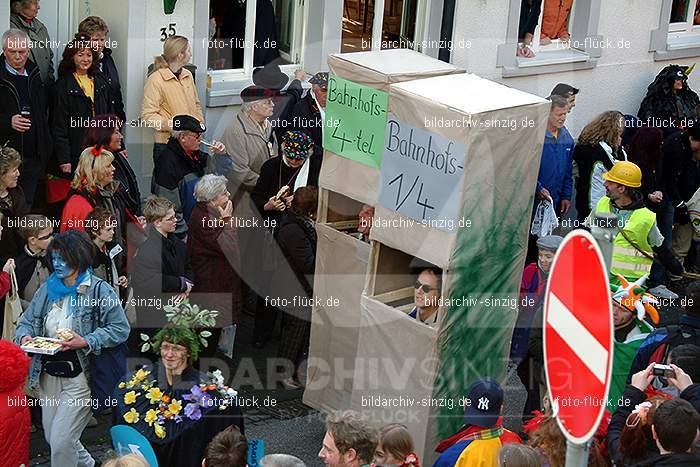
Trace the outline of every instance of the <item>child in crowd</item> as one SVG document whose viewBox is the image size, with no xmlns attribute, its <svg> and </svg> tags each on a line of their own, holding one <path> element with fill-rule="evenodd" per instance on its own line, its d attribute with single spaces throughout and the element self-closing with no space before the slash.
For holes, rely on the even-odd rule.
<svg viewBox="0 0 700 467">
<path fill-rule="evenodd" d="M 111 212 L 107 209 L 103 207 L 97 207 L 88 214 L 85 220 L 85 230 L 89 235 L 97 250 L 93 263 L 93 273 L 110 284 L 119 295 L 120 289 L 128 287 L 128 279 L 124 273 L 116 266 L 124 262 L 115 261 L 115 257 L 124 251 L 119 244 L 113 243 L 116 222 Z"/>
<path fill-rule="evenodd" d="M 413 440 L 406 426 L 401 424 L 390 424 L 385 426 L 380 430 L 379 437 L 379 441 L 375 450 L 372 465 L 374 467 L 387 466 L 420 467 L 418 457 L 415 452 Z"/>
<path fill-rule="evenodd" d="M 23 217 L 20 221 L 19 233 L 25 243 L 21 252 L 16 258 L 16 274 L 19 294 L 23 310 L 27 308 L 37 290 L 48 278 L 53 269 L 46 255 L 46 251 L 53 237 L 53 224 L 49 218 L 40 214 L 30 214 Z"/>
<path fill-rule="evenodd" d="M 129 345 L 130 351 L 134 352 L 134 356 L 143 357 L 137 350 L 142 346 L 139 337 L 141 333 L 151 333 L 167 324 L 162 308 L 168 305 L 178 304 L 188 297 L 194 284 L 194 276 L 191 266 L 186 244 L 175 235 L 177 220 L 174 204 L 165 198 L 150 195 L 144 204 L 143 212 L 147 222 L 147 239 L 139 248 L 130 266 L 129 272 L 134 294 L 136 325 L 132 327 Z"/>
</svg>

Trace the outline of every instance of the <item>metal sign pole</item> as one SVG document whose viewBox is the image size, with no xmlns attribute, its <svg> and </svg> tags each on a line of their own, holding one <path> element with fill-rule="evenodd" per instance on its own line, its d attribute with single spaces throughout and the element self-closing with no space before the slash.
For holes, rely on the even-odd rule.
<svg viewBox="0 0 700 467">
<path fill-rule="evenodd" d="M 617 219 L 615 215 L 611 213 L 596 213 L 593 219 L 593 224 L 591 227 L 591 234 L 597 242 L 604 260 L 608 272 L 610 271 L 612 259 L 613 242 L 618 231 L 617 226 Z"/>
<path fill-rule="evenodd" d="M 583 444 L 576 444 L 567 440 L 567 446 L 565 467 L 585 467 L 588 465 L 588 461 L 590 441 Z"/>
</svg>

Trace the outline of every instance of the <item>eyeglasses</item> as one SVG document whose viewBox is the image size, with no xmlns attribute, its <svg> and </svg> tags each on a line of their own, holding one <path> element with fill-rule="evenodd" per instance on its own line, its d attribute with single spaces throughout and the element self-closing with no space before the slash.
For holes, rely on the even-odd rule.
<svg viewBox="0 0 700 467">
<path fill-rule="evenodd" d="M 417 281 L 414 284 L 414 289 L 421 289 L 424 293 L 428 293 L 433 290 L 437 290 L 437 288 L 429 286 L 430 285 L 419 283 L 421 282 Z"/>
<path fill-rule="evenodd" d="M 190 132 L 192 137 L 197 140 L 201 140 L 202 138 L 202 133 L 200 133 Z"/>
<path fill-rule="evenodd" d="M 176 215 L 174 215 L 167 217 L 163 218 L 162 222 L 173 222 L 177 220 Z"/>
<path fill-rule="evenodd" d="M 187 352 L 186 348 L 182 346 L 177 346 L 165 344 L 164 344 L 162 345 L 161 345 L 160 349 L 162 353 L 166 353 L 171 352 L 175 354 L 183 354 Z"/>
</svg>

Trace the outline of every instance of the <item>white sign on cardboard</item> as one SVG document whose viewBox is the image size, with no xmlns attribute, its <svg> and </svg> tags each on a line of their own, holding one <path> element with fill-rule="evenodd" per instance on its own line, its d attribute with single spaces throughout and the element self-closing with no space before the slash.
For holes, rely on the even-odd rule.
<svg viewBox="0 0 700 467">
<path fill-rule="evenodd" d="M 450 231 L 458 227 L 459 203 L 466 156 L 466 145 L 454 141 L 390 117 L 387 122 L 384 151 L 380 173 L 380 182 L 378 202 L 383 206 L 412 218 L 426 225 L 443 230 Z"/>
</svg>

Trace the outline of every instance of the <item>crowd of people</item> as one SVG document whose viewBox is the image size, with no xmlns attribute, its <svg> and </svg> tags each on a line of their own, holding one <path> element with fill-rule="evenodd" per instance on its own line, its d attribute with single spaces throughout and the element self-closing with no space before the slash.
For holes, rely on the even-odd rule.
<svg viewBox="0 0 700 467">
<path fill-rule="evenodd" d="M 12 28 L 3 34 L 0 70 L 0 296 L 4 298 L 0 393 L 45 402 L 0 408 L 0 438 L 10 443 L 7 465 L 28 464 L 29 432 L 40 425 L 51 450 L 52 466 L 95 465 L 79 438 L 96 414 L 111 411 L 114 424 L 129 426 L 146 438 L 161 465 L 245 465 L 248 451 L 242 410 L 219 372 L 204 372 L 197 364 L 199 357 L 217 352 L 226 330 L 239 325 L 245 310 L 254 313 L 253 348 L 262 349 L 272 340 L 277 322 L 282 321 L 277 356 L 292 363 L 282 385 L 289 389 L 303 388 L 311 328 L 311 304 L 295 297 L 313 298 L 317 238 L 314 225 L 318 206 L 328 72 L 309 77 L 298 69 L 291 80 L 274 61 L 253 71 L 253 84 L 241 92 L 242 106 L 218 141 L 203 140 L 207 127 L 189 64 L 193 52 L 187 37 L 169 36 L 149 70 L 139 114 L 146 127 L 154 128 L 151 196 L 143 197 L 123 138 L 126 110 L 113 51 L 105 46 L 108 24 L 96 15 L 84 19 L 56 65 L 50 48 L 31 44 L 51 44 L 46 27 L 37 19 L 39 0 L 12 0 Z M 687 83 L 690 67 L 668 65 L 651 84 L 636 117 L 613 110 L 598 114 L 575 139 L 564 126 L 580 90 L 562 82 L 552 90 L 550 111 L 539 170 L 533 216 L 543 207 L 553 211 L 555 220 L 575 219 L 580 227 L 593 228 L 603 214 L 618 219 L 611 270 L 615 347 L 611 404 L 591 447 L 590 465 L 699 465 L 694 449 L 700 414 L 700 315 L 700 282 L 687 282 L 700 267 L 691 201 L 700 187 L 700 100 Z M 522 302 L 511 344 L 511 358 L 527 391 L 521 434 L 503 427 L 504 392 L 490 377 L 474 382 L 465 395 L 471 400 L 461 431 L 438 443 L 436 465 L 563 465 L 566 440 L 555 422 L 556 402 L 547 400 L 541 328 L 543 295 L 553 258 L 563 239 L 557 235 L 531 236 L 521 288 Z M 319 458 L 328 466 L 398 465 L 420 467 L 417 449 L 406 426 L 395 424 L 377 428 L 355 412 L 329 414 Z M 410 272 L 415 279 L 413 299 L 402 311 L 422 326 L 441 327 L 442 270 L 426 264 Z M 566 15 L 572 3 L 545 1 L 541 41 L 568 38 Z M 525 42 L 531 39 L 542 2 L 523 0 L 521 26 Z M 365 204 L 357 214 L 357 238 L 368 242 L 375 208 Z M 60 342 L 60 351 L 49 356 L 25 352 L 40 336 Z M 682 317 L 667 317 L 658 300 L 676 298 L 687 297 Z M 262 466 L 299 466 L 301 460 L 277 453 L 261 459 Z M 144 465 L 140 456 L 125 456 L 104 463 L 116 466 Z M 149 361 L 147 366 L 128 367 L 130 356 Z M 655 375 L 655 364 L 669 364 L 668 375 Z M 290 305 L 271 304 L 272 296 Z"/>
</svg>

